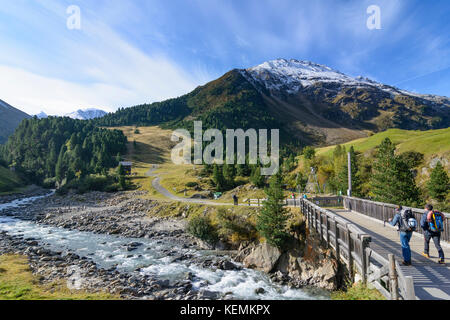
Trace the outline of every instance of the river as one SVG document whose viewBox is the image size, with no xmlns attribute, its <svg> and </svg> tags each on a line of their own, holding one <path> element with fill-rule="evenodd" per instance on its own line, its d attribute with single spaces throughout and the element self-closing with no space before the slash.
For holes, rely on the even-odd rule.
<svg viewBox="0 0 450 320">
<path fill-rule="evenodd" d="M 329 295 L 325 291 L 310 289 L 297 289 L 275 283 L 264 273 L 259 271 L 243 268 L 239 270 L 224 270 L 206 267 L 193 263 L 191 259 L 177 261 L 173 257 L 184 256 L 202 257 L 206 255 L 215 256 L 214 252 L 182 248 L 168 239 L 167 241 L 139 238 L 132 238 L 66 229 L 41 224 L 31 221 L 22 220 L 18 217 L 1 216 L 1 212 L 7 208 L 19 208 L 47 196 L 41 196 L 16 200 L 9 203 L 0 204 L 0 231 L 6 232 L 10 235 L 25 238 L 32 238 L 45 248 L 57 252 L 71 252 L 91 260 L 104 270 L 115 266 L 119 272 L 137 272 L 157 279 L 175 281 L 183 279 L 187 273 L 193 274 L 192 283 L 193 290 L 206 290 L 230 296 L 234 299 L 253 300 L 257 299 L 270 300 L 286 299 L 299 300 L 307 300 L 328 299 Z M 233 262 L 238 266 L 243 267 L 240 263 Z M 47 197 L 53 195 L 52 191 Z"/>
</svg>

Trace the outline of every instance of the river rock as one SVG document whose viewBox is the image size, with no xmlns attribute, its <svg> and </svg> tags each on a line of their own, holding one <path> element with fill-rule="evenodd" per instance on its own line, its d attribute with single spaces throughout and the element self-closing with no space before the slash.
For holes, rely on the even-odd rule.
<svg viewBox="0 0 450 320">
<path fill-rule="evenodd" d="M 258 246 L 253 250 L 251 254 L 244 259 L 243 263 L 246 268 L 253 268 L 269 273 L 273 270 L 277 263 L 281 255 L 281 253 L 279 249 L 270 245 L 267 243 L 263 243 Z"/>
</svg>

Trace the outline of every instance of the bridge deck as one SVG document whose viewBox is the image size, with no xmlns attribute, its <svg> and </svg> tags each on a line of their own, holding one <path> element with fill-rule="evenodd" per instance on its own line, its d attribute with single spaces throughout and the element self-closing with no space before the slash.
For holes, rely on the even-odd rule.
<svg viewBox="0 0 450 320">
<path fill-rule="evenodd" d="M 437 264 L 438 256 L 432 240 L 430 243 L 430 253 L 431 259 L 427 259 L 421 255 L 424 247 L 423 236 L 415 234 L 412 238 L 410 244 L 412 252 L 412 266 L 406 267 L 402 266 L 402 270 L 405 274 L 413 277 L 414 281 L 416 298 L 423 300 L 450 300 L 450 266 Z M 384 227 L 383 222 L 376 220 L 353 211 L 343 210 L 332 210 L 337 214 L 358 226 L 365 232 L 372 237 L 371 247 L 386 258 L 391 253 L 395 255 L 399 262 L 403 260 L 397 228 L 389 226 Z M 447 259 L 450 257 L 450 245 L 445 243 L 441 244 Z"/>
</svg>

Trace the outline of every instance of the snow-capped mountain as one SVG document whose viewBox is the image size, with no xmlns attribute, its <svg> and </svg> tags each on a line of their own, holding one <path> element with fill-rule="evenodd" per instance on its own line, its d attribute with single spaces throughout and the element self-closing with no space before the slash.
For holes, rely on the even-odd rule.
<svg viewBox="0 0 450 320">
<path fill-rule="evenodd" d="M 308 61 L 277 59 L 262 64 L 242 71 L 242 75 L 255 84 L 261 85 L 266 89 L 272 92 L 286 92 L 289 94 L 296 94 L 306 89 L 320 85 L 324 86 L 329 89 L 340 90 L 346 88 L 378 89 L 394 97 L 400 95 L 406 95 L 428 100 L 435 103 L 437 106 L 446 105 L 450 105 L 450 99 L 445 97 L 412 93 L 395 87 L 383 84 L 361 76 L 353 78 L 329 67 Z"/>
<path fill-rule="evenodd" d="M 155 125 L 170 122 L 171 126 L 180 121 L 180 127 L 184 121 L 201 120 L 210 128 L 276 128 L 280 129 L 280 137 L 286 141 L 299 141 L 303 144 L 326 145 L 333 145 L 346 142 L 367 136 L 368 132 L 378 132 L 393 128 L 412 130 L 422 130 L 446 128 L 450 126 L 450 98 L 412 93 L 362 77 L 352 77 L 326 66 L 306 61 L 279 59 L 266 62 L 260 65 L 246 69 L 235 69 L 181 97 L 158 103 L 142 105 L 123 109 L 109 114 L 98 121 L 98 125 L 131 125 L 131 119 L 139 119 L 140 123 Z"/>
<path fill-rule="evenodd" d="M 45 112 L 41 111 L 40 113 L 35 115 L 38 119 L 41 119 L 48 118 L 48 116 Z"/>
<path fill-rule="evenodd" d="M 64 115 L 67 117 L 69 117 L 73 119 L 84 120 L 88 120 L 105 116 L 108 113 L 104 111 L 99 109 L 93 108 L 90 108 L 86 109 L 81 109 L 71 113 Z"/>
</svg>

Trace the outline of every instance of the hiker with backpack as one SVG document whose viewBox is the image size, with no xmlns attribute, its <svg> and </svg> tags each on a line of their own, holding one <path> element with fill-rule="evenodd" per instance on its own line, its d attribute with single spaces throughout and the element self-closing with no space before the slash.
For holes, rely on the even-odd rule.
<svg viewBox="0 0 450 320">
<path fill-rule="evenodd" d="M 432 238 L 439 255 L 438 264 L 445 264 L 444 252 L 440 244 L 440 240 L 443 229 L 444 222 L 446 217 L 443 213 L 433 210 L 433 206 L 428 203 L 425 207 L 425 211 L 422 217 L 421 222 L 421 227 L 424 231 L 424 251 L 422 255 L 430 259 L 429 252 L 429 243 Z"/>
<path fill-rule="evenodd" d="M 400 233 L 400 240 L 402 248 L 403 262 L 401 263 L 405 266 L 411 266 L 411 251 L 409 243 L 411 239 L 413 233 L 417 227 L 417 222 L 413 215 L 412 210 L 407 208 L 403 209 L 403 207 L 399 205 L 396 209 L 396 213 L 393 219 L 390 219 L 389 222 L 392 226 L 398 226 Z"/>
</svg>

